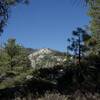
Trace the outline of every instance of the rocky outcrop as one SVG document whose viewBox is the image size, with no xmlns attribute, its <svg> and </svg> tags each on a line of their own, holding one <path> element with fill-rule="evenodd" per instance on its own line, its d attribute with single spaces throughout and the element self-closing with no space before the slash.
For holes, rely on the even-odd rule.
<svg viewBox="0 0 100 100">
<path fill-rule="evenodd" d="M 56 65 L 61 65 L 63 62 L 66 55 L 64 53 L 54 50 L 52 50 L 48 48 L 42 48 L 44 49 L 40 49 L 35 52 L 33 52 L 33 53 L 29 55 L 29 58 L 31 62 L 31 66 L 34 68 L 43 68 L 52 67 Z"/>
</svg>

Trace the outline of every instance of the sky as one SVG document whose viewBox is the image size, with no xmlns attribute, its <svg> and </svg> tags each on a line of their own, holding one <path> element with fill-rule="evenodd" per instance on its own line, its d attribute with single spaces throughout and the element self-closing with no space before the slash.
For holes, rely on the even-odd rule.
<svg viewBox="0 0 100 100">
<path fill-rule="evenodd" d="M 30 4 L 28 5 L 23 5 L 21 4 L 15 7 L 12 7 L 11 11 L 10 9 L 10 16 L 7 25 L 4 30 L 4 32 L 1 39 L 2 39 L 2 42 L 6 42 L 8 38 L 16 38 L 17 42 L 21 44 L 26 47 L 31 48 L 35 48 L 33 49 L 40 48 L 48 48 L 55 49 L 61 51 L 66 51 L 67 42 L 67 38 L 70 37 L 71 37 L 71 32 L 77 28 L 78 27 L 83 27 L 89 23 L 90 19 L 87 15 L 87 8 L 82 6 L 79 4 L 72 2 L 71 1 L 71 0 L 30 0 Z M 72 0 L 73 1 L 75 0 Z"/>
</svg>

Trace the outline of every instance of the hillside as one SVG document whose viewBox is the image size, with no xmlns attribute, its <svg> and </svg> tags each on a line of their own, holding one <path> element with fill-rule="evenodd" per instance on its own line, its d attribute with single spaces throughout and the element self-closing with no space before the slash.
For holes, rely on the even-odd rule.
<svg viewBox="0 0 100 100">
<path fill-rule="evenodd" d="M 43 49 L 38 49 L 38 50 L 29 55 L 29 58 L 31 62 L 31 66 L 34 68 L 38 68 L 36 69 L 40 68 L 43 68 L 52 67 L 56 65 L 62 65 L 63 62 L 66 56 L 66 54 L 62 52 L 54 50 L 47 48 L 41 48 Z"/>
</svg>

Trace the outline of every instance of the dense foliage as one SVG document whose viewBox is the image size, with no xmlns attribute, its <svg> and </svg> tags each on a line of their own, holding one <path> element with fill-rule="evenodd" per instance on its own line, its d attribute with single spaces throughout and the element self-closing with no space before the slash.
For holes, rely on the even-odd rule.
<svg viewBox="0 0 100 100">
<path fill-rule="evenodd" d="M 100 0 L 90 0 L 89 5 L 89 12 L 88 13 L 91 18 L 91 27 L 90 27 L 93 34 L 93 38 L 96 42 L 95 50 L 97 54 L 98 53 L 100 52 Z"/>
<path fill-rule="evenodd" d="M 30 64 L 30 60 L 29 62 L 28 55 L 26 49 L 22 46 L 18 44 L 17 44 L 15 39 L 10 39 L 6 42 L 8 43 L 5 43 L 4 48 L 1 48 L 0 53 L 0 88 L 3 88 L 7 86 L 3 84 L 7 84 L 9 87 L 9 84 L 13 83 L 15 81 L 17 82 L 17 78 L 20 83 L 26 76 L 28 74 L 27 72 L 28 70 L 30 74 L 30 68 L 31 70 Z M 15 84 L 11 84 L 13 85 Z M 3 85 L 5 86 L 2 86 Z"/>
</svg>

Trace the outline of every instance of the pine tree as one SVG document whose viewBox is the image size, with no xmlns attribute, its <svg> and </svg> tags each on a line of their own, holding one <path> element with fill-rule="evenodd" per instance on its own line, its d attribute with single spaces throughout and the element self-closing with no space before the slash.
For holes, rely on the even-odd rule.
<svg viewBox="0 0 100 100">
<path fill-rule="evenodd" d="M 91 30 L 93 34 L 93 39 L 96 44 L 95 49 L 96 52 L 99 53 L 100 53 L 100 0 L 92 0 L 94 1 L 90 0 L 92 1 L 89 3 L 89 17 L 90 15 L 92 19 L 91 22 Z"/>
<path fill-rule="evenodd" d="M 92 40 L 91 40 L 93 44 L 95 44 L 94 48 L 93 49 L 93 53 L 94 51 L 96 55 L 97 54 L 100 53 L 100 0 L 84 0 L 84 4 L 85 3 L 88 5 L 89 9 L 88 10 L 88 14 L 91 18 L 90 29 L 93 34 L 93 36 Z M 83 3 L 82 0 L 76 0 L 76 2 L 80 1 L 81 5 Z"/>
<path fill-rule="evenodd" d="M 23 46 L 21 46 L 18 44 L 17 44 L 15 39 L 10 39 L 6 42 L 8 43 L 5 43 L 5 51 L 9 59 L 9 64 L 11 68 L 12 69 L 17 67 L 21 68 L 20 67 L 25 69 L 26 68 L 30 66 L 30 62 L 28 58 L 28 54 L 26 50 Z"/>
<path fill-rule="evenodd" d="M 87 31 L 81 28 L 76 28 L 78 29 L 72 32 L 73 37 L 70 39 L 67 40 L 70 42 L 70 43 L 67 48 L 72 52 L 74 53 L 75 60 L 78 56 L 78 60 L 80 61 L 78 61 L 80 65 L 80 63 L 81 57 L 84 56 L 85 52 L 90 49 L 89 48 L 86 44 L 86 41 L 90 39 L 92 37 L 86 32 Z"/>
</svg>

